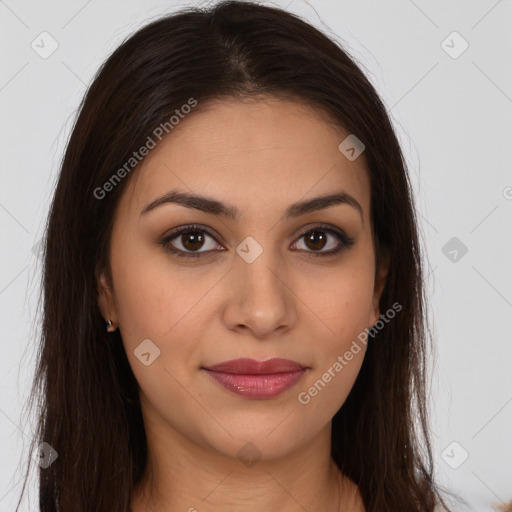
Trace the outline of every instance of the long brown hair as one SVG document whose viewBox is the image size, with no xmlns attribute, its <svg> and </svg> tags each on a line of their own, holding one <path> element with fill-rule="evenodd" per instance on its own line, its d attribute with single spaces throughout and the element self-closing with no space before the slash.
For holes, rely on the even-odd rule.
<svg viewBox="0 0 512 512">
<path fill-rule="evenodd" d="M 108 334 L 97 304 L 97 270 L 108 269 L 109 240 L 116 206 L 126 185 L 137 169 L 111 187 L 107 195 L 99 199 L 97 191 L 144 145 L 157 128 L 193 97 L 200 109 L 208 100 L 266 95 L 305 102 L 322 111 L 363 142 L 371 187 L 371 216 L 377 266 L 386 252 L 390 257 L 390 266 L 379 309 L 386 312 L 396 302 L 403 308 L 369 343 L 362 367 L 348 399 L 332 419 L 332 457 L 342 471 L 358 485 L 368 512 L 429 512 L 448 509 L 434 480 L 427 410 L 427 367 L 430 345 L 425 322 L 425 298 L 416 215 L 405 160 L 384 105 L 363 72 L 341 46 L 298 17 L 281 9 L 240 1 L 224 1 L 208 9 L 188 8 L 151 22 L 123 42 L 103 64 L 83 99 L 66 150 L 48 219 L 43 246 L 44 258 L 42 290 L 44 301 L 42 330 L 37 365 L 30 401 L 37 400 L 37 434 L 32 445 L 48 444 L 59 456 L 49 467 L 39 469 L 39 500 L 40 512 L 127 512 L 133 490 L 143 475 L 147 459 L 147 447 L 139 400 L 139 388 L 126 356 L 119 332 Z"/>
</svg>

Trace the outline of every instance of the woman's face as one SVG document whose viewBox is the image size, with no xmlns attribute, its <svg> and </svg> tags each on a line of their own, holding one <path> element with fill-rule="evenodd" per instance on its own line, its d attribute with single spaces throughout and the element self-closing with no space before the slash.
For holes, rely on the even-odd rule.
<svg viewBox="0 0 512 512">
<path fill-rule="evenodd" d="M 117 208 L 111 240 L 112 283 L 101 274 L 99 302 L 104 317 L 119 326 L 127 356 L 140 387 L 144 421 L 162 432 L 234 458 L 249 441 L 259 457 L 271 459 L 296 450 L 330 428 L 330 420 L 346 399 L 360 370 L 366 347 L 358 336 L 379 319 L 378 301 L 384 281 L 375 281 L 375 258 L 370 227 L 370 187 L 363 155 L 351 161 L 337 148 L 349 134 L 329 123 L 310 107 L 271 98 L 254 101 L 216 101 L 184 118 L 146 157 L 127 186 Z M 278 357 L 296 362 L 307 369 L 274 375 L 287 368 L 270 369 L 274 376 L 246 375 L 249 371 L 239 366 L 215 373 L 205 369 L 240 357 L 263 361 Z M 334 194 L 349 194 L 354 203 L 334 201 L 329 205 L 311 200 Z M 187 206 L 171 201 L 153 202 L 170 193 L 209 199 L 188 199 Z M 186 234 L 174 235 L 173 229 L 193 224 Z M 342 233 L 355 241 L 345 246 Z M 233 370 L 245 375 L 228 375 Z"/>
</svg>

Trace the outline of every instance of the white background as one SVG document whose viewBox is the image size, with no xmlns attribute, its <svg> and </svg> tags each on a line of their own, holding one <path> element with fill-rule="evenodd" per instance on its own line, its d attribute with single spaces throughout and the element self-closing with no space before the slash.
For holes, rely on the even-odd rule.
<svg viewBox="0 0 512 512">
<path fill-rule="evenodd" d="M 451 1 L 413 0 L 348 1 L 344 0 L 285 0 L 274 3 L 307 18 L 311 23 L 347 45 L 347 50 L 358 60 L 390 110 L 407 158 L 413 181 L 427 260 L 428 286 L 437 352 L 432 391 L 432 428 L 438 481 L 462 495 L 468 506 L 456 505 L 455 510 L 491 511 L 493 503 L 512 500 L 512 325 L 512 0 Z M 41 263 L 33 246 L 40 240 L 61 157 L 78 104 L 94 74 L 109 53 L 128 35 L 158 15 L 198 2 L 69 0 L 64 2 L 0 0 L 0 89 L 1 139 L 0 218 L 0 309 L 2 329 L 0 367 L 0 512 L 15 510 L 31 429 L 21 415 L 30 384 L 35 358 L 35 340 L 38 330 L 36 311 Z M 30 47 L 45 30 L 58 42 L 58 49 L 45 60 Z M 454 262 L 442 250 L 454 236 L 469 250 Z M 449 44 L 452 53 L 464 48 L 452 31 L 457 31 L 470 47 L 454 59 L 442 47 Z M 25 503 L 21 511 L 36 510 L 37 497 L 32 490 L 31 505 Z M 458 469 L 451 468 L 461 457 L 464 449 L 470 455 Z"/>
</svg>

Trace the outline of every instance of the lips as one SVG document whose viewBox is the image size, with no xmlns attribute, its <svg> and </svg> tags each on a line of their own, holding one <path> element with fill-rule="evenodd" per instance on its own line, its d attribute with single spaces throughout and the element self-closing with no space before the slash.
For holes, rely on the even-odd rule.
<svg viewBox="0 0 512 512">
<path fill-rule="evenodd" d="M 266 399 L 274 397 L 293 387 L 303 376 L 308 368 L 297 362 L 285 359 L 276 358 L 261 362 L 251 359 L 244 358 L 224 362 L 203 369 L 215 382 L 228 391 L 251 399 Z"/>
<path fill-rule="evenodd" d="M 260 362 L 253 359 L 246 358 L 242 358 L 223 362 L 206 368 L 205 369 L 224 373 L 252 375 L 271 374 L 293 372 L 306 369 L 306 366 L 291 360 L 276 358 Z"/>
</svg>

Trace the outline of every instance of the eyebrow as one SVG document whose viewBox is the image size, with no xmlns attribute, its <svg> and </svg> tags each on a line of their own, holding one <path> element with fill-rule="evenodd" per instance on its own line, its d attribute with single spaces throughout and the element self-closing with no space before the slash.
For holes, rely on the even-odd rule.
<svg viewBox="0 0 512 512">
<path fill-rule="evenodd" d="M 173 190 L 152 201 L 141 210 L 141 215 L 144 215 L 153 210 L 165 204 L 172 203 L 180 205 L 189 208 L 196 209 L 208 214 L 219 215 L 235 221 L 239 219 L 240 213 L 236 207 L 224 203 L 215 199 L 190 193 Z M 363 218 L 363 211 L 359 202 L 351 195 L 343 191 L 338 192 L 294 203 L 288 207 L 281 219 L 298 217 L 307 213 L 324 209 L 335 205 L 344 204 L 351 206 L 358 211 L 362 220 Z"/>
</svg>

